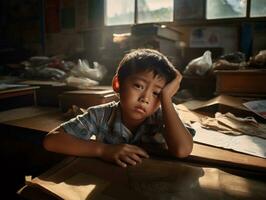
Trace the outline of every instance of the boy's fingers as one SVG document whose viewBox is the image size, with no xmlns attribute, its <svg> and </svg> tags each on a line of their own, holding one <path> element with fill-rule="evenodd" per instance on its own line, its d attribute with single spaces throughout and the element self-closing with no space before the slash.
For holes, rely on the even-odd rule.
<svg viewBox="0 0 266 200">
<path fill-rule="evenodd" d="M 149 158 L 149 155 L 145 152 L 141 151 L 138 155 L 140 155 L 145 158 Z"/>
<path fill-rule="evenodd" d="M 138 155 L 134 154 L 130 156 L 132 157 L 131 158 L 138 163 L 141 163 L 142 161 L 142 160 Z"/>
<path fill-rule="evenodd" d="M 124 160 L 124 162 L 132 165 L 136 165 L 137 163 L 137 162 L 128 156 L 126 156 L 125 158 L 124 156 L 122 163 Z"/>
<path fill-rule="evenodd" d="M 176 69 L 175 71 L 177 75 L 181 75 L 180 71 Z"/>
<path fill-rule="evenodd" d="M 117 159 L 119 160 L 116 160 L 116 163 L 120 166 L 125 168 L 126 166 L 127 168 L 127 164 L 126 163 L 121 161 L 122 160 Z"/>
<path fill-rule="evenodd" d="M 140 149 L 137 149 L 133 152 L 139 156 L 146 158 L 149 158 L 149 156 L 144 150 Z"/>
<path fill-rule="evenodd" d="M 176 72 L 176 79 L 180 80 L 181 82 L 182 78 L 182 75 L 177 69 Z"/>
<path fill-rule="evenodd" d="M 141 149 L 144 157 L 147 158 L 149 158 L 149 155 L 145 150 Z"/>
<path fill-rule="evenodd" d="M 136 154 L 146 158 L 150 157 L 149 156 L 146 151 L 139 147 L 135 146 L 137 148 L 134 148 L 134 153 L 136 153 Z"/>
</svg>

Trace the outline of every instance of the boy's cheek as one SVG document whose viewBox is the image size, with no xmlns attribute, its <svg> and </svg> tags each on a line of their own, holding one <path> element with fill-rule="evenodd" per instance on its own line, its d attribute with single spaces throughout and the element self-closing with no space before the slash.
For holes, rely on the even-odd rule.
<svg viewBox="0 0 266 200">
<path fill-rule="evenodd" d="M 154 105 L 153 110 L 153 112 L 156 112 L 159 108 L 161 104 L 160 101 L 155 104 L 157 105 Z"/>
</svg>

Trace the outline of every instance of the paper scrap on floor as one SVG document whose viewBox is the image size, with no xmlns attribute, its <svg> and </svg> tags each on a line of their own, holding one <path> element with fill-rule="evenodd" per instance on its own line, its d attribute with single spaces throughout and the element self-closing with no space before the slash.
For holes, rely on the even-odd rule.
<svg viewBox="0 0 266 200">
<path fill-rule="evenodd" d="M 265 139 L 253 136 L 245 135 L 238 135 L 240 136 L 232 135 L 227 135 L 213 130 L 209 130 L 202 128 L 200 123 L 199 122 L 195 122 L 190 126 L 196 130 L 196 134 L 193 139 L 195 141 L 201 143 L 219 147 L 227 149 L 231 149 L 236 151 L 264 158 L 266 158 L 266 141 Z"/>
</svg>

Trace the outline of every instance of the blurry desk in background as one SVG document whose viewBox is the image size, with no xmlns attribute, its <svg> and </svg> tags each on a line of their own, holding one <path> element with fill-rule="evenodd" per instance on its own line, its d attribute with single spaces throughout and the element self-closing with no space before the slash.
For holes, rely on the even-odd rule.
<svg viewBox="0 0 266 200">
<path fill-rule="evenodd" d="M 219 167 L 226 167 L 236 169 L 241 169 L 266 174 L 266 159 L 261 158 L 240 153 L 210 146 L 196 143 L 194 143 L 194 147 L 191 155 L 187 158 L 183 159 L 185 161 L 203 164 L 203 165 Z M 27 129 L 32 131 L 47 133 L 53 129 L 66 120 L 63 116 L 63 113 L 58 110 L 60 109 L 49 107 L 25 107 L 2 112 L 0 112 L 0 125 L 20 129 Z"/>
<path fill-rule="evenodd" d="M 266 89 L 265 84 L 266 74 L 266 70 L 264 69 L 255 69 L 251 70 L 219 70 L 215 71 L 216 77 L 216 94 L 224 94 L 236 96 L 249 97 L 266 97 Z"/>
<path fill-rule="evenodd" d="M 63 112 L 66 112 L 72 105 L 76 105 L 83 108 L 86 108 L 90 106 L 109 102 L 117 99 L 115 94 L 111 86 L 107 85 L 95 86 L 91 86 L 86 89 L 81 90 L 77 88 L 72 86 L 68 86 L 65 82 L 52 81 L 30 80 L 19 82 L 21 83 L 40 87 L 36 94 L 36 105 L 41 106 L 47 106 L 60 107 Z"/>
<path fill-rule="evenodd" d="M 0 111 L 7 110 L 12 108 L 25 106 L 36 105 L 36 90 L 40 88 L 37 86 L 24 86 L 26 87 L 12 88 L 8 89 L 0 90 Z"/>
<path fill-rule="evenodd" d="M 58 96 L 62 93 L 69 90 L 73 90 L 75 88 L 67 86 L 66 83 L 57 81 L 53 81 L 37 80 L 26 80 L 19 83 L 30 85 L 33 86 L 37 86 L 40 88 L 39 89 L 36 93 L 36 105 L 41 106 L 53 106 L 58 107 L 59 103 Z"/>
<path fill-rule="evenodd" d="M 46 133 L 47 133 L 56 127 L 61 123 L 65 121 L 63 114 L 58 108 L 52 107 L 45 107 L 32 106 L 28 107 L 24 107 L 1 112 L 0 113 L 0 124 L 16 128 L 20 128 L 32 130 L 39 131 Z"/>
</svg>

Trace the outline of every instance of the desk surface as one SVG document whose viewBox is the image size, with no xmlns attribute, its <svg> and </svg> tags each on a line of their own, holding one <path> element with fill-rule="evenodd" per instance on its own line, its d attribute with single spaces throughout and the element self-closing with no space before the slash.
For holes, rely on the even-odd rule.
<svg viewBox="0 0 266 200">
<path fill-rule="evenodd" d="M 194 147 L 192 152 L 189 157 L 184 159 L 184 161 L 194 162 L 199 163 L 205 164 L 209 166 L 216 166 L 239 168 L 245 169 L 257 172 L 266 172 L 266 159 L 261 158 L 240 153 L 232 151 L 214 147 L 196 143 L 194 143 Z M 66 120 L 63 116 L 59 109 L 50 107 L 24 107 L 26 108 L 21 108 L 0 112 L 0 124 L 4 124 L 6 125 L 35 130 L 39 131 L 48 132 L 55 128 L 60 124 Z"/>
<path fill-rule="evenodd" d="M 0 113 L 0 123 L 3 124 L 13 126 L 20 128 L 32 129 L 33 130 L 47 132 L 47 133 L 56 127 L 60 124 L 65 121 L 65 120 L 62 113 L 58 108 L 50 107 L 37 107 L 33 106 L 35 107 L 25 107 L 13 109 L 1 112 Z"/>
<path fill-rule="evenodd" d="M 64 199 L 71 197 L 79 199 L 173 199 L 184 199 L 189 200 L 200 199 L 257 199 L 255 200 L 265 199 L 265 194 L 266 182 L 253 180 L 234 175 L 215 168 L 196 167 L 179 161 L 168 161 L 156 158 L 144 159 L 142 163 L 136 166 L 131 166 L 124 168 L 97 159 L 89 158 L 76 158 L 70 157 L 39 176 L 30 181 L 27 186 L 20 191 L 20 194 L 28 199 L 38 199 L 36 195 L 32 195 L 36 188 L 42 188 L 48 199 L 51 193 Z"/>
</svg>

